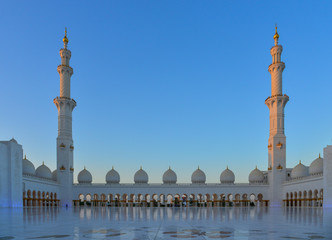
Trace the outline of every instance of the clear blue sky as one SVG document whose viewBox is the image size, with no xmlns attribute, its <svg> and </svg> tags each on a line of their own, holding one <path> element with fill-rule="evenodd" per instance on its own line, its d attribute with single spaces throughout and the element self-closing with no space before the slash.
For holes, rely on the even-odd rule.
<svg viewBox="0 0 332 240">
<path fill-rule="evenodd" d="M 0 138 L 7 141 L 14 136 L 23 147 L 28 157 L 37 167 L 44 161 L 54 171 L 56 164 L 57 111 L 52 99 L 59 95 L 59 76 L 56 69 L 60 63 L 59 50 L 63 45 L 64 27 L 68 28 L 69 48 L 72 52 L 71 66 L 75 69 L 72 78 L 72 97 L 79 103 L 73 113 L 73 123 L 75 182 L 78 172 L 85 166 L 92 172 L 94 182 L 104 182 L 105 175 L 112 166 L 119 172 L 123 183 L 133 183 L 133 174 L 142 166 L 148 172 L 150 182 L 161 182 L 162 174 L 170 165 L 178 176 L 178 182 L 190 182 L 191 173 L 199 166 L 207 174 L 207 182 L 219 182 L 219 174 L 228 165 L 235 173 L 237 182 L 247 182 L 249 172 L 256 167 L 267 170 L 267 143 L 269 131 L 269 112 L 263 101 L 270 95 L 270 75 L 267 70 L 271 62 L 270 49 L 273 45 L 274 25 L 278 23 L 280 42 L 284 48 L 282 59 L 286 65 L 283 77 L 283 90 L 290 98 L 285 111 L 285 124 L 287 140 L 287 167 L 294 167 L 300 159 L 306 166 L 312 162 L 327 144 L 332 144 L 332 44 L 332 3 L 328 1 L 230 1 L 96 1 L 0 1 L 1 54 L 0 61 L 1 101 Z"/>
</svg>

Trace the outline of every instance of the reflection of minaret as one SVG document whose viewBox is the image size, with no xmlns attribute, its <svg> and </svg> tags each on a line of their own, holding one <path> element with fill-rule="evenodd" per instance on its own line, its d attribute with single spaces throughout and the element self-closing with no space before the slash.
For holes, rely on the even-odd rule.
<svg viewBox="0 0 332 240">
<path fill-rule="evenodd" d="M 72 135 L 72 112 L 76 105 L 76 102 L 70 98 L 70 80 L 73 73 L 73 69 L 69 65 L 69 61 L 71 57 L 71 51 L 67 49 L 68 41 L 67 35 L 67 31 L 65 31 L 65 36 L 63 39 L 64 44 L 64 48 L 60 50 L 61 62 L 57 69 L 60 76 L 60 97 L 55 97 L 54 102 L 58 110 L 58 126 L 57 149 L 57 179 L 60 185 L 60 202 L 61 206 L 72 206 L 72 195 L 73 173 L 73 151 L 74 149 Z"/>
<path fill-rule="evenodd" d="M 277 32 L 277 26 L 276 28 L 276 32 L 274 36 L 275 46 L 271 47 L 272 63 L 268 69 L 271 75 L 271 96 L 266 99 L 265 103 L 268 107 L 270 111 L 270 133 L 268 143 L 268 166 L 269 172 L 268 176 L 270 187 L 269 196 L 270 202 L 270 206 L 280 206 L 282 202 L 281 186 L 286 177 L 286 137 L 284 133 L 284 108 L 289 99 L 287 95 L 282 93 L 282 73 L 286 65 L 281 60 L 281 54 L 283 49 L 281 45 L 278 45 L 279 36 Z"/>
</svg>

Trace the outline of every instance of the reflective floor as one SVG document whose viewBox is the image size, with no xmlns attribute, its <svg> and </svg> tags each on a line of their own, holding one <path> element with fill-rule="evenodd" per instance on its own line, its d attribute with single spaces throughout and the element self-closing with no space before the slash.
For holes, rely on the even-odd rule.
<svg viewBox="0 0 332 240">
<path fill-rule="evenodd" d="M 306 239 L 310 240 L 317 239 L 332 239 L 332 210 L 319 208 L 289 208 L 283 209 L 259 207 L 247 208 L 236 207 L 232 208 L 211 207 L 207 208 L 151 208 L 129 207 L 118 208 L 100 207 L 96 208 L 90 207 L 77 207 L 72 209 L 46 208 L 0 209 L 0 240 L 9 239 L 254 239 Z"/>
</svg>

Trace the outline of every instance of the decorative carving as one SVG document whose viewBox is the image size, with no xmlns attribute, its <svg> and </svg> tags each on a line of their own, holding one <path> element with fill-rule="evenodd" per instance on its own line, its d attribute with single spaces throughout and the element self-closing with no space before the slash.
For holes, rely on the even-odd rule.
<svg viewBox="0 0 332 240">
<path fill-rule="evenodd" d="M 278 144 L 275 145 L 280 149 L 281 149 L 283 145 L 280 141 Z"/>
<path fill-rule="evenodd" d="M 279 164 L 276 169 L 278 170 L 282 170 L 284 168 Z"/>
</svg>

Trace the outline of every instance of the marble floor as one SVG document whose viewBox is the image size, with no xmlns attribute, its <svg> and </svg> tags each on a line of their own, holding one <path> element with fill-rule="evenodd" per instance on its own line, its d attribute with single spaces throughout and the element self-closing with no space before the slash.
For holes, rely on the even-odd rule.
<svg viewBox="0 0 332 240">
<path fill-rule="evenodd" d="M 187 208 L 163 208 L 123 207 L 119 208 L 99 207 L 53 208 L 26 208 L 16 209 L 0 208 L 0 240 L 9 239 L 61 239 L 150 239 L 250 239 L 254 240 L 267 239 L 296 239 L 301 240 L 332 239 L 332 210 L 319 208 L 284 208 L 286 209 L 260 207 L 246 208 L 237 207 L 231 208 L 214 207 L 202 208 L 191 207 Z"/>
</svg>

